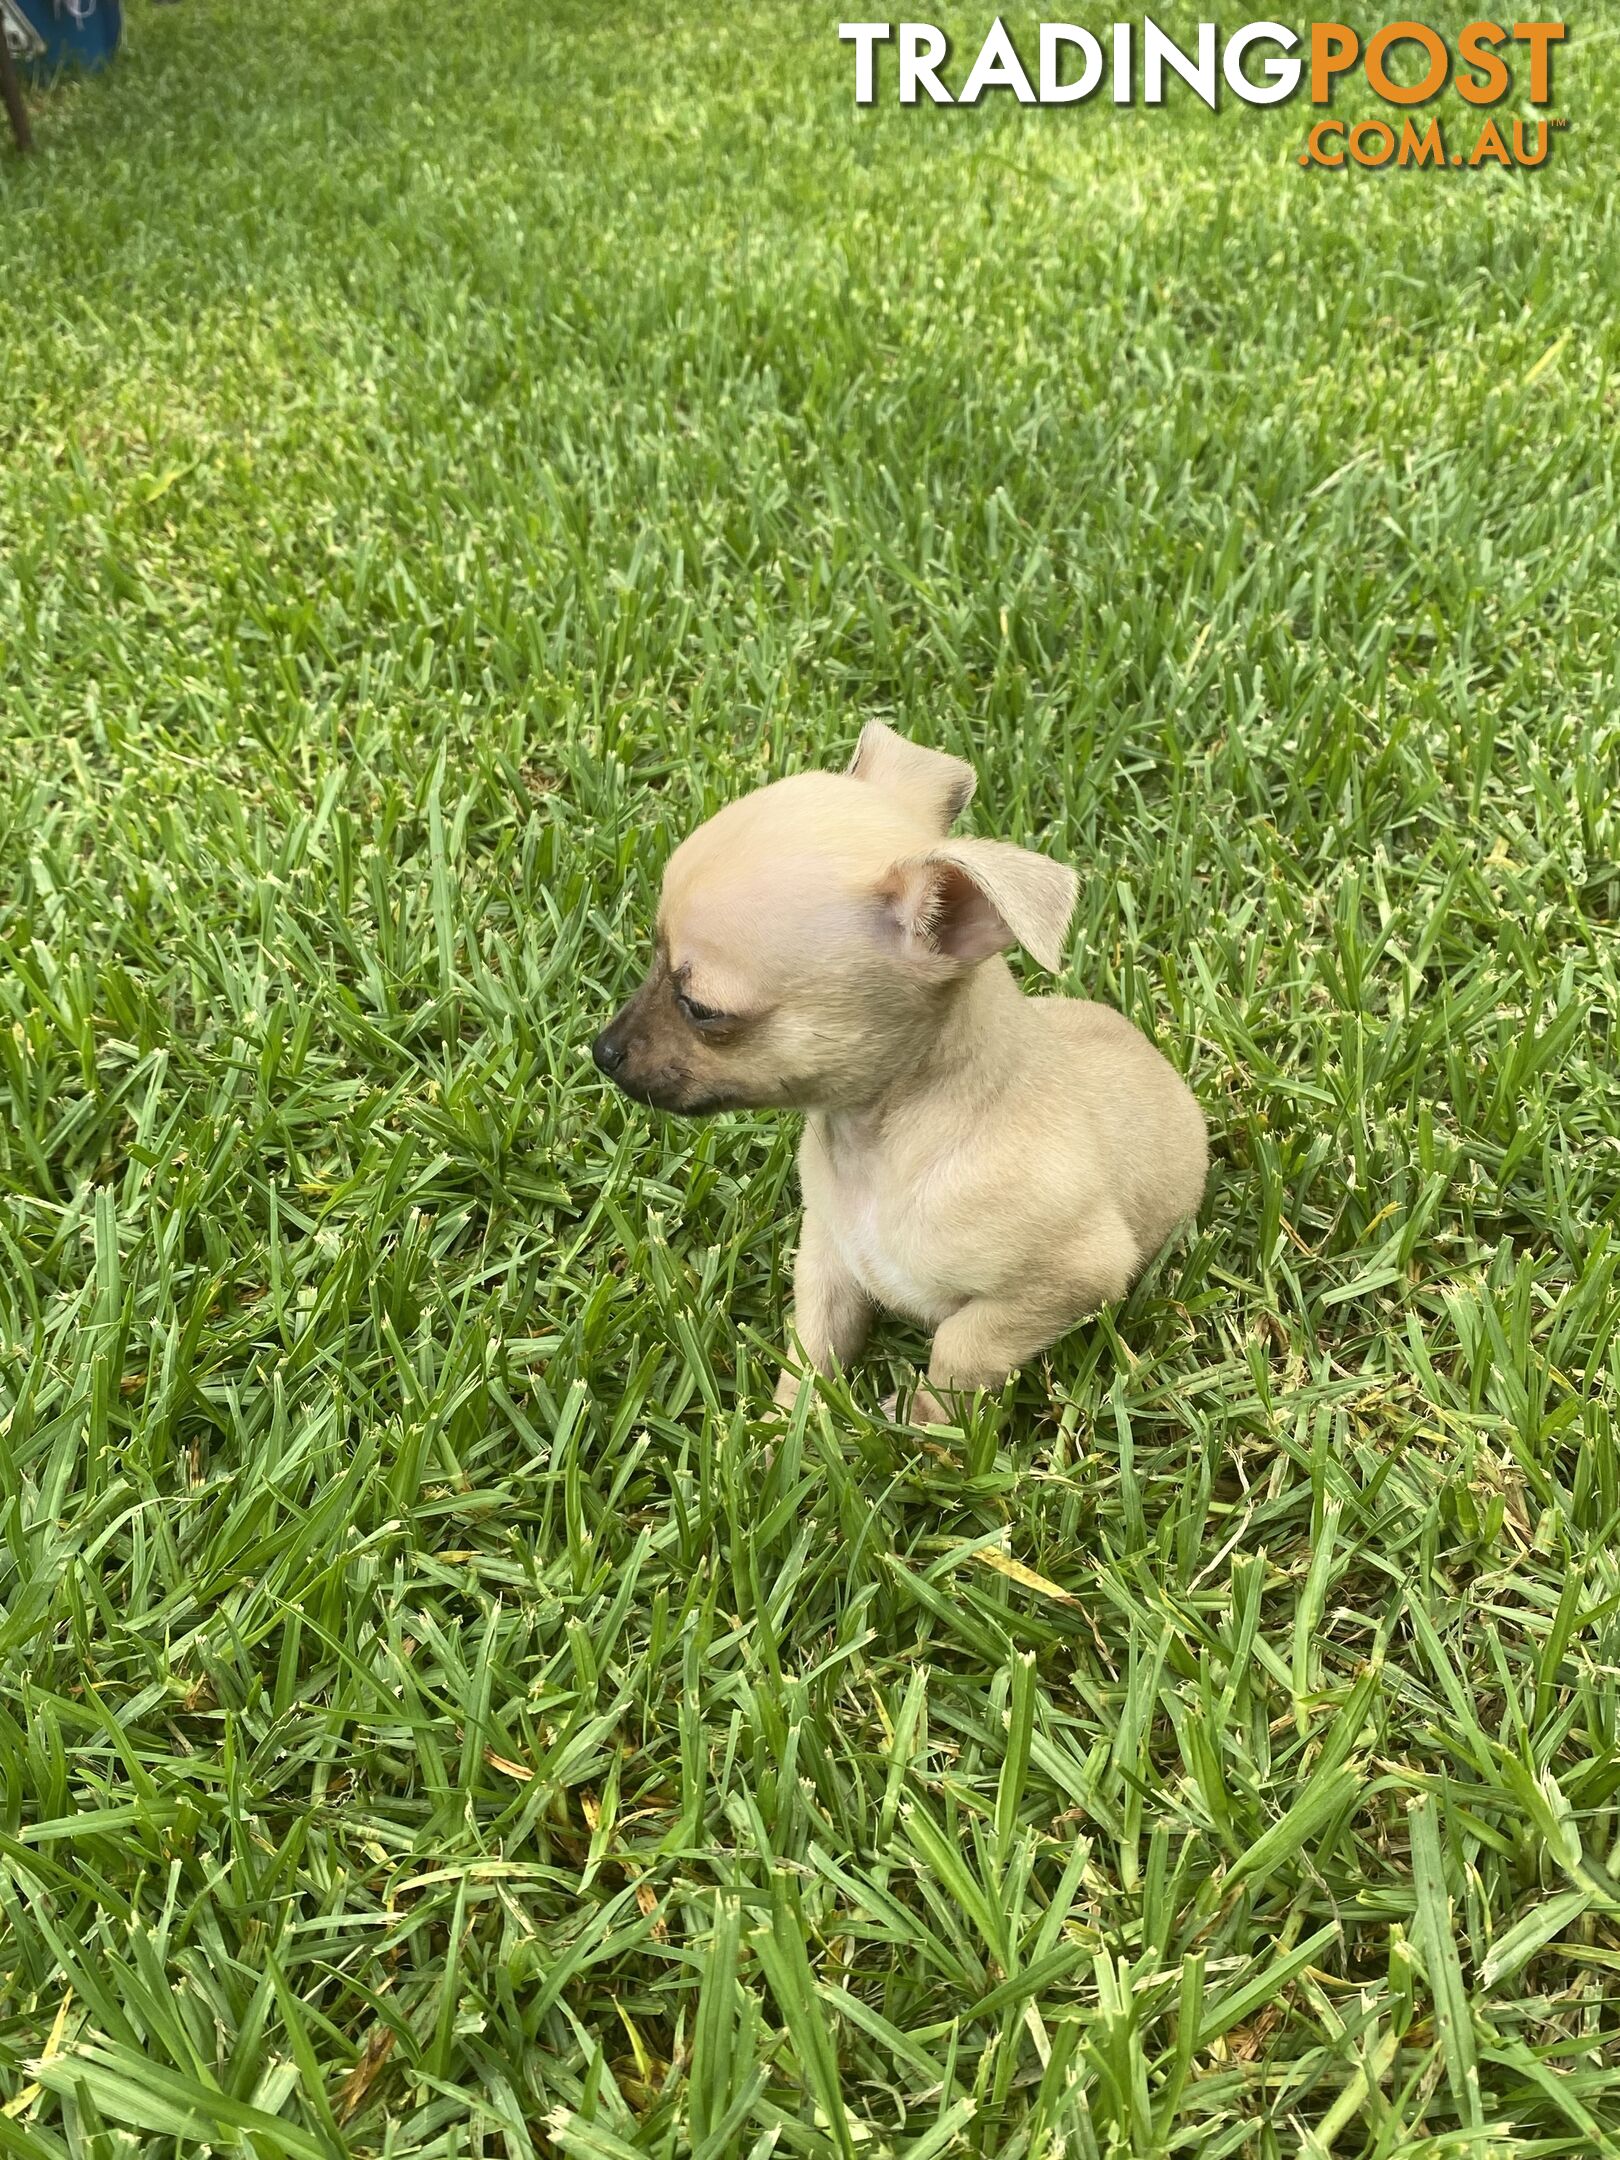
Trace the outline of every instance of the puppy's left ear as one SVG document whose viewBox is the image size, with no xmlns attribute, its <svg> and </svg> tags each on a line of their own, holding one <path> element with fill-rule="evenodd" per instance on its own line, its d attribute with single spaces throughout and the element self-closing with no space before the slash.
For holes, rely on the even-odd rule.
<svg viewBox="0 0 1620 2160">
<path fill-rule="evenodd" d="M 1016 941 L 1051 972 L 1062 966 L 1064 939 L 1076 902 L 1079 881 L 1073 869 L 1013 844 L 974 838 L 943 842 L 926 855 L 899 864 L 884 883 L 883 896 L 906 947 L 917 956 L 972 965 Z"/>
<path fill-rule="evenodd" d="M 977 778 L 972 767 L 957 757 L 914 743 L 877 720 L 866 723 L 847 771 L 850 776 L 883 788 L 902 799 L 943 835 L 973 795 Z"/>
</svg>

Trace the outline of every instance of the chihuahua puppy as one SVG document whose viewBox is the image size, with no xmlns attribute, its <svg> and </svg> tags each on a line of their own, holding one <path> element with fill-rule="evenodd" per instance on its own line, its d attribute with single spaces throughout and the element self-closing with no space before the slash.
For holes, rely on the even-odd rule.
<svg viewBox="0 0 1620 2160">
<path fill-rule="evenodd" d="M 856 1357 L 878 1306 L 920 1321 L 934 1333 L 927 1381 L 910 1406 L 916 1422 L 945 1422 L 951 1397 L 992 1387 L 1103 1304 L 1116 1300 L 1203 1197 L 1207 1168 L 1205 1121 L 1191 1092 L 1163 1056 L 1118 1012 L 1091 1001 L 1023 996 L 1001 953 L 1016 942 L 1055 972 L 1078 890 L 1074 871 L 1007 842 L 946 836 L 975 789 L 972 767 L 870 723 L 845 774 L 805 773 L 767 786 L 726 807 L 681 843 L 665 870 L 652 971 L 594 1043 L 595 1064 L 636 1100 L 684 1114 L 769 1105 L 808 1112 L 799 1158 L 805 1212 L 795 1270 L 792 1329 L 806 1367 L 827 1375 Z M 790 1405 L 802 1380 L 790 1366 L 776 1396 Z"/>
</svg>

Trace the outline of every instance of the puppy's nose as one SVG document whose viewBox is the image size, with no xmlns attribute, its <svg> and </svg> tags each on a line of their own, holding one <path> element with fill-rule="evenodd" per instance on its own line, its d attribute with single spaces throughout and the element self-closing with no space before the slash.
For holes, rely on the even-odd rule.
<svg viewBox="0 0 1620 2160">
<path fill-rule="evenodd" d="M 596 1039 L 592 1047 L 592 1056 L 597 1067 L 606 1074 L 613 1075 L 622 1067 L 626 1056 L 623 1048 L 612 1042 L 608 1033 L 603 1031 Z"/>
</svg>

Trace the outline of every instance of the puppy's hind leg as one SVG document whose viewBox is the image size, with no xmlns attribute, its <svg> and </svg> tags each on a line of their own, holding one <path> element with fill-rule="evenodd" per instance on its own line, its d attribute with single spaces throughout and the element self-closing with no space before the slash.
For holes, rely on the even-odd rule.
<svg viewBox="0 0 1620 2160">
<path fill-rule="evenodd" d="M 794 1303 L 791 1326 L 810 1368 L 826 1376 L 851 1362 L 865 1343 L 873 1315 L 869 1299 L 842 1259 L 815 1208 L 806 1207 L 795 1264 Z M 796 1371 L 784 1370 L 776 1387 L 775 1400 L 779 1407 L 791 1408 L 804 1381 Z"/>
<path fill-rule="evenodd" d="M 1066 1255 L 1062 1270 L 1014 1298 L 972 1298 L 938 1327 L 934 1337 L 926 1388 L 919 1389 L 912 1403 L 911 1420 L 918 1423 L 948 1422 L 952 1414 L 941 1397 L 1000 1387 L 1014 1369 L 1061 1337 L 1088 1314 L 1124 1295 L 1142 1257 L 1124 1222 L 1117 1218 L 1091 1227 L 1084 1241 Z"/>
</svg>

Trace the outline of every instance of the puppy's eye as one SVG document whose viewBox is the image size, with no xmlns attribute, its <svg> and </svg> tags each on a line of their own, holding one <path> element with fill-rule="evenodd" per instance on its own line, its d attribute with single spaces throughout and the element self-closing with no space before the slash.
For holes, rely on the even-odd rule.
<svg viewBox="0 0 1620 2160">
<path fill-rule="evenodd" d="M 701 1025 L 721 1021 L 727 1016 L 721 1011 L 702 1005 L 683 992 L 677 992 L 677 1002 L 687 1018 L 695 1024 Z"/>
</svg>

